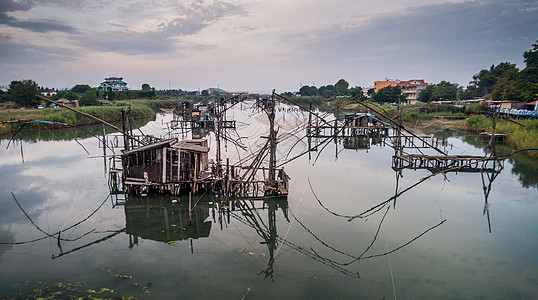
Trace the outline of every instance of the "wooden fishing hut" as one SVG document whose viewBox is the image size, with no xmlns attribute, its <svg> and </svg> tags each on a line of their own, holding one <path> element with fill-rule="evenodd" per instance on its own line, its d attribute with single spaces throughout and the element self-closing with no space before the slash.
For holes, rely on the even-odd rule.
<svg viewBox="0 0 538 300">
<path fill-rule="evenodd" d="M 122 160 L 124 185 L 127 193 L 164 193 L 168 192 L 175 195 L 185 191 L 190 190 L 194 192 L 198 189 L 197 182 L 202 181 L 211 176 L 211 172 L 209 168 L 207 140 L 188 140 L 182 141 L 172 138 L 137 148 L 129 151 L 125 151 L 121 156 Z"/>
<path fill-rule="evenodd" d="M 352 135 L 384 136 L 388 136 L 388 130 L 390 126 L 388 123 L 382 121 L 373 115 L 368 113 L 356 113 L 351 115 L 347 115 L 342 118 L 344 121 L 344 130 L 348 130 Z"/>
</svg>

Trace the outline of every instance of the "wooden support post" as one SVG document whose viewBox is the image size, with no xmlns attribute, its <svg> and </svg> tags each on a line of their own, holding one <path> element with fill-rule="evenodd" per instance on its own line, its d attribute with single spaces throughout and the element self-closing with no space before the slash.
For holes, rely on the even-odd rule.
<svg viewBox="0 0 538 300">
<path fill-rule="evenodd" d="M 192 225 L 192 191 L 190 191 L 189 194 L 189 225 Z"/>
<path fill-rule="evenodd" d="M 269 160 L 269 184 L 272 188 L 276 186 L 276 170 L 275 172 L 276 166 L 276 133 L 274 128 L 275 112 L 274 110 L 275 106 L 275 98 L 274 100 L 275 91 L 273 89 L 273 93 L 269 102 L 268 103 L 267 111 L 269 118 L 270 128 L 269 141 L 270 139 L 269 151 L 270 155 Z"/>
<path fill-rule="evenodd" d="M 230 197 L 230 173 L 229 158 L 227 158 L 226 166 L 225 181 L 225 192 L 226 196 Z"/>
<path fill-rule="evenodd" d="M 127 115 L 127 109 L 123 108 L 122 111 L 122 128 L 124 143 L 124 149 L 127 151 L 131 150 L 130 149 L 129 143 L 129 139 L 126 133 L 128 132 L 127 129 L 127 124 L 128 120 Z"/>
</svg>

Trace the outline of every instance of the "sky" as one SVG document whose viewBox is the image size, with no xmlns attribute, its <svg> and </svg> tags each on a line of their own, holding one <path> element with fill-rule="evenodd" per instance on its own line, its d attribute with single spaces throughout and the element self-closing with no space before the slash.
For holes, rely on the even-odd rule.
<svg viewBox="0 0 538 300">
<path fill-rule="evenodd" d="M 121 76 L 131 89 L 140 89 L 144 82 L 157 89 L 180 89 L 192 91 L 216 87 L 231 91 L 268 92 L 274 89 L 278 92 L 297 91 L 303 85 L 321 86 L 335 83 L 342 78 L 353 86 L 370 87 L 375 80 L 396 79 L 423 79 L 431 84 L 444 80 L 467 86 L 473 75 L 500 62 L 516 63 L 520 69 L 525 67 L 522 56 L 538 39 L 538 0 L 487 0 L 467 1 L 427 0 L 267 0 L 135 0 L 131 1 L 97 0 L 0 0 L 0 85 L 7 85 L 13 80 L 32 79 L 42 86 L 65 89 L 81 83 L 95 87 L 107 77 Z"/>
</svg>

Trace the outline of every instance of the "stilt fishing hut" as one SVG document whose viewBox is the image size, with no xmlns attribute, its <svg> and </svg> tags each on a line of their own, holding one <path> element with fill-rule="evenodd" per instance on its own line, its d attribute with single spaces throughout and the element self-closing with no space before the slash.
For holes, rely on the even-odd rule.
<svg viewBox="0 0 538 300">
<path fill-rule="evenodd" d="M 207 140 L 192 140 L 180 141 L 174 138 L 162 141 L 137 148 L 133 150 L 127 151 L 122 154 L 123 178 L 127 193 L 147 193 L 151 192 L 162 193 L 169 192 L 173 195 L 190 189 L 195 192 L 198 187 L 196 182 L 203 181 L 212 175 L 209 169 Z"/>
</svg>

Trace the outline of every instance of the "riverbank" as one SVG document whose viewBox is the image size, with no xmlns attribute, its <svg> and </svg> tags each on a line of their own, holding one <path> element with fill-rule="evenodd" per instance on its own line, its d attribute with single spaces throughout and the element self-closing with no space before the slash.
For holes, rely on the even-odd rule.
<svg viewBox="0 0 538 300">
<path fill-rule="evenodd" d="M 472 105 L 465 107 L 456 107 L 452 105 L 428 103 L 430 104 L 424 104 L 406 105 L 402 107 L 403 121 L 409 129 L 416 129 L 432 133 L 449 128 L 465 130 L 479 134 L 485 132 L 492 133 L 492 122 L 489 118 L 479 115 L 473 115 L 469 117 L 470 114 L 479 114 L 483 108 L 478 105 Z M 538 148 L 538 120 L 534 119 L 524 119 L 513 122 L 500 119 L 497 123 L 495 133 L 506 133 L 506 143 L 516 150 L 534 148 Z M 361 104 L 355 103 L 348 104 L 340 108 L 340 114 L 350 114 L 358 112 L 371 112 L 375 111 L 380 112 L 391 118 L 395 118 L 398 114 L 397 107 L 387 104 L 381 104 L 369 102 Z M 538 151 L 525 151 L 529 156 L 534 158 L 538 158 Z M 330 103 L 334 107 L 345 102 L 342 100 L 337 100 Z"/>
<path fill-rule="evenodd" d="M 509 121 L 503 119 L 497 121 L 495 132 L 498 133 L 506 133 L 506 142 L 516 149 L 521 149 L 538 148 L 538 119 L 521 119 Z M 493 132 L 493 127 L 491 119 L 481 116 L 471 116 L 465 120 L 465 129 L 473 132 L 480 133 L 484 132 L 489 133 Z M 528 155 L 534 158 L 538 158 L 538 151 L 527 151 Z"/>
<path fill-rule="evenodd" d="M 45 121 L 47 128 L 60 128 L 66 124 L 72 126 L 78 126 L 98 124 L 98 121 L 92 119 L 64 108 L 44 108 L 42 109 L 12 109 L 0 110 L 0 135 L 8 134 L 23 124 L 32 121 Z M 79 111 L 103 119 L 108 122 L 122 121 L 122 109 L 127 106 L 88 106 L 76 108 Z M 135 119 L 147 118 L 155 115 L 155 111 L 148 106 L 137 104 L 131 106 L 131 116 Z M 29 129 L 37 128 L 44 123 L 36 122 L 25 125 Z"/>
</svg>

